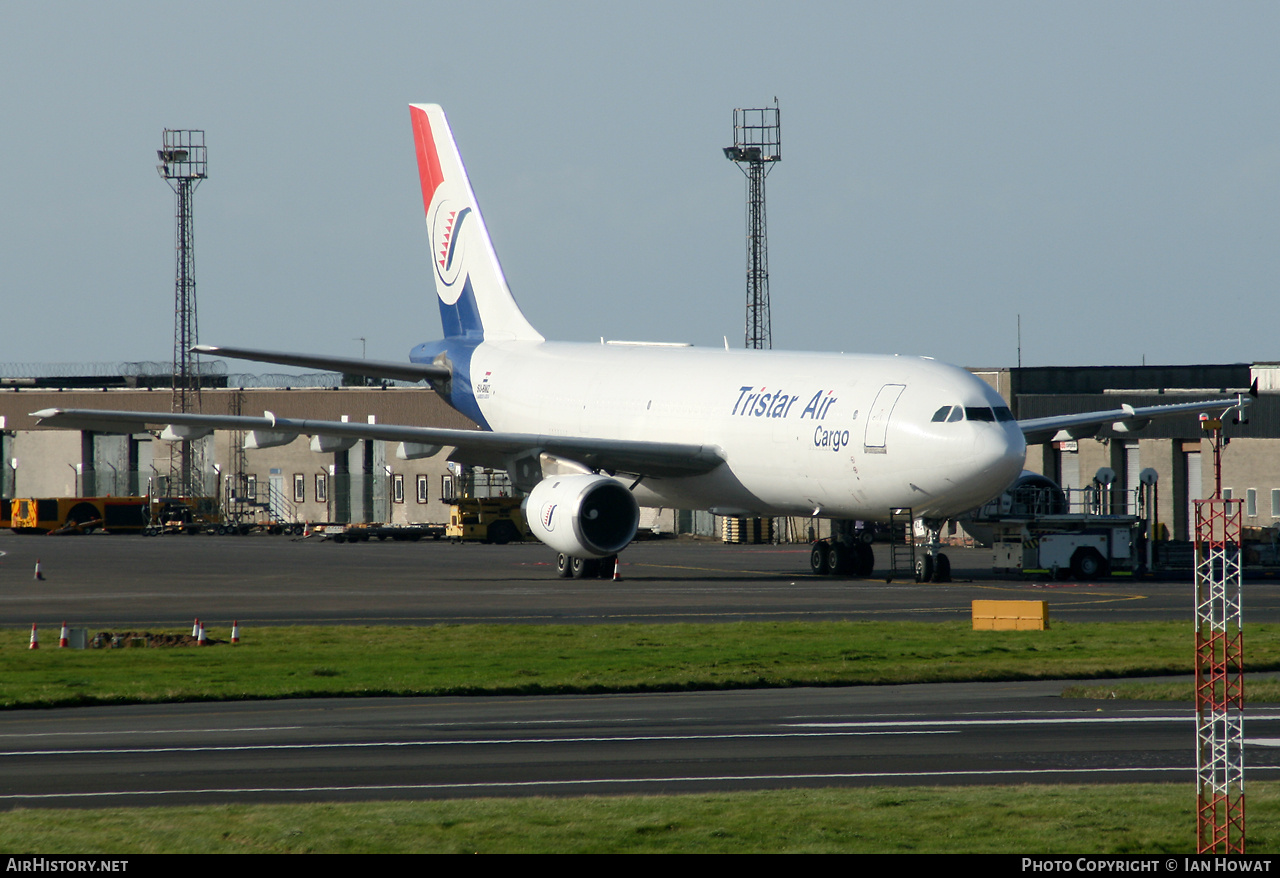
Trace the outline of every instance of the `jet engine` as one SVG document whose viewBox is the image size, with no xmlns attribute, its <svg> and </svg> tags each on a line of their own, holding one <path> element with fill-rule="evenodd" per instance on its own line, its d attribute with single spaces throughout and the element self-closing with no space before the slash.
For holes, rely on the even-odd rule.
<svg viewBox="0 0 1280 878">
<path fill-rule="evenodd" d="M 546 478 L 537 484 L 526 499 L 524 507 L 529 528 L 540 541 L 564 555 L 579 558 L 603 558 L 615 554 L 627 546 L 635 536 L 639 523 L 639 506 L 631 492 L 622 484 L 610 478 L 594 474 L 571 474 Z"/>
</svg>

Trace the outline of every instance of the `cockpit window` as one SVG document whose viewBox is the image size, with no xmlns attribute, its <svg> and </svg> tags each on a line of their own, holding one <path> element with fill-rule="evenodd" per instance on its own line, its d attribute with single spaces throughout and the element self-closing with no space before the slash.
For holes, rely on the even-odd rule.
<svg viewBox="0 0 1280 878">
<path fill-rule="evenodd" d="M 943 406 L 936 411 L 932 417 L 932 422 L 937 423 L 947 422 L 953 423 L 965 420 L 984 422 L 1005 422 L 1014 420 L 1012 413 L 1007 407 L 1003 406 L 993 408 L 981 407 Z"/>
</svg>

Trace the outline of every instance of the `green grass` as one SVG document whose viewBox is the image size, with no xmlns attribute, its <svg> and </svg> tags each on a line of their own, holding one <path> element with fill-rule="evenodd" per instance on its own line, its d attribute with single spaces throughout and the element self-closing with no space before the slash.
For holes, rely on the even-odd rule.
<svg viewBox="0 0 1280 878">
<path fill-rule="evenodd" d="M 348 627 L 244 628 L 241 645 L 197 648 L 90 650 L 26 649 L 28 630 L 0 631 L 0 707 L 323 696 L 602 692 L 994 680 L 1130 677 L 1190 673 L 1192 652 L 1185 623 L 1061 624 L 1046 632 L 975 632 L 963 623 L 844 622 L 681 625 Z M 74 810 L 16 809 L 0 815 L 0 850 L 123 854 L 157 852 L 831 852 L 1188 853 L 1194 848 L 1194 790 L 1187 784 L 1151 785 L 840 789 L 648 797 L 458 800 L 427 802 Z M 1280 784 L 1249 785 L 1248 822 L 1251 851 L 1276 850 L 1280 840 Z M 1250 627 L 1249 669 L 1280 669 L 1280 626 Z"/>
<path fill-rule="evenodd" d="M 231 806 L 82 810 L 14 810 L 0 817 L 0 849 L 7 851 L 74 851 L 79 854 L 202 853 L 426 853 L 848 853 L 1165 854 L 1195 851 L 1194 785 L 1187 784 L 933 787 L 797 790 L 673 796 L 492 799 L 350 804 Z M 1276 851 L 1280 845 L 1280 783 L 1249 783 L 1247 805 L 1248 851 Z"/>
<path fill-rule="evenodd" d="M 327 627 L 243 628 L 243 643 L 235 646 L 94 650 L 27 649 L 27 630 L 0 631 L 0 707 L 334 696 L 588 693 L 868 684 L 1122 677 L 1190 673 L 1192 652 L 1185 623 L 1060 624 L 1045 632 L 974 632 L 964 623 L 836 622 L 569 626 L 448 625 L 417 627 Z M 1280 626 L 1251 626 L 1248 661 L 1251 670 L 1280 669 Z"/>
<path fill-rule="evenodd" d="M 1189 677 L 1185 682 L 1119 682 L 1107 685 L 1083 685 L 1067 687 L 1062 692 L 1062 697 L 1107 700 L 1138 700 L 1183 702 L 1191 706 L 1194 700 L 1194 683 Z M 1249 680 L 1246 672 L 1244 690 L 1246 703 L 1280 703 L 1280 680 Z"/>
</svg>

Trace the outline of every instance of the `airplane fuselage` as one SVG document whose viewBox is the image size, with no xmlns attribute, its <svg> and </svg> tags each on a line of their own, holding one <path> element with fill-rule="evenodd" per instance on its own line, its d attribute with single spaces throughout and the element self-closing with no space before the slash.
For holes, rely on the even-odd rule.
<svg viewBox="0 0 1280 878">
<path fill-rule="evenodd" d="M 594 344 L 487 340 L 473 346 L 444 345 L 455 370 L 451 403 L 487 428 L 498 431 L 672 442 L 696 441 L 718 449 L 726 464 L 703 476 L 645 479 L 634 491 L 642 505 L 712 509 L 723 514 L 811 515 L 882 520 L 893 507 L 909 507 L 918 518 L 948 518 L 973 508 L 1001 492 L 1023 470 L 1025 451 L 1024 437 L 995 390 L 969 372 L 928 358 L 714 349 L 664 345 Z M 428 362 L 441 345 L 417 348 L 412 359 Z M 938 412 L 948 408 L 969 414 L 935 420 Z"/>
</svg>

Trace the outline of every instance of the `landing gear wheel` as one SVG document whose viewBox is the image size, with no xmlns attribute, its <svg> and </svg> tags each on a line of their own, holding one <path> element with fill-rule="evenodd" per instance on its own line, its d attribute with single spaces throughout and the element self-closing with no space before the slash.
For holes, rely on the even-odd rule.
<svg viewBox="0 0 1280 878">
<path fill-rule="evenodd" d="M 819 575 L 826 575 L 828 572 L 827 566 L 828 546 L 825 542 L 816 542 L 812 544 L 810 560 L 812 573 Z"/>
<path fill-rule="evenodd" d="M 569 578 L 571 575 L 571 559 L 565 553 L 558 553 L 556 559 L 556 571 L 559 578 Z"/>
<path fill-rule="evenodd" d="M 577 579 L 596 578 L 599 568 L 599 563 L 598 559 L 572 557 L 570 560 L 570 569 L 572 578 Z"/>
<path fill-rule="evenodd" d="M 922 583 L 933 581 L 934 571 L 934 560 L 932 556 L 928 555 L 923 555 L 916 560 L 915 569 L 915 577 L 917 582 Z"/>
<path fill-rule="evenodd" d="M 861 543 L 856 546 L 853 569 L 854 574 L 863 578 L 871 577 L 874 572 L 875 561 L 874 552 L 870 544 Z"/>
<path fill-rule="evenodd" d="M 852 562 L 852 550 L 848 546 L 838 543 L 832 543 L 828 549 L 826 563 L 826 572 L 830 575 L 847 575 L 851 572 Z"/>
<path fill-rule="evenodd" d="M 946 583 L 951 581 L 951 565 L 948 556 L 939 552 L 936 559 L 936 563 L 933 581 L 939 583 Z"/>
</svg>

